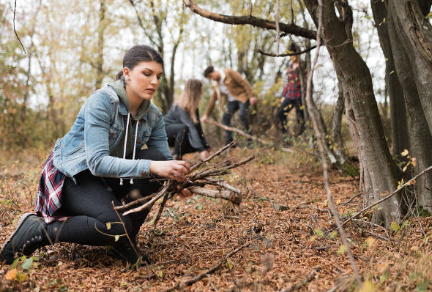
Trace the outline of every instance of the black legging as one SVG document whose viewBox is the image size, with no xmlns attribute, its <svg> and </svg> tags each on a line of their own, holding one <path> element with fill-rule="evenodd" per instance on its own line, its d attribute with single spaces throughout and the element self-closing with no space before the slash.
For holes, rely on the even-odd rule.
<svg viewBox="0 0 432 292">
<path fill-rule="evenodd" d="M 280 107 L 278 113 L 279 120 L 282 133 L 286 134 L 288 132 L 287 121 L 287 117 L 288 113 L 293 109 L 291 108 L 295 108 L 296 112 L 297 121 L 300 127 L 304 122 L 304 114 L 302 108 L 301 110 L 302 103 L 300 99 L 294 100 L 286 98 L 285 98 Z"/>
<path fill-rule="evenodd" d="M 160 189 L 161 185 L 159 182 L 151 181 L 148 179 L 134 179 L 132 186 L 129 179 L 123 179 L 123 185 L 120 185 L 120 180 L 117 178 L 104 178 L 93 176 L 88 169 L 76 175 L 76 184 L 69 176 L 65 180 L 62 192 L 62 207 L 57 211 L 56 215 L 71 216 L 65 221 L 55 221 L 48 225 L 47 232 L 53 242 L 67 242 L 90 245 L 110 245 L 115 242 L 116 235 L 120 236 L 121 240 L 126 240 L 125 233 L 125 229 L 131 238 L 135 237 L 148 214 L 150 209 L 125 216 L 120 215 L 125 227 L 121 224 L 117 214 L 112 205 L 112 201 L 116 207 L 121 205 L 120 200 L 124 197 L 127 201 L 131 201 L 128 195 L 130 191 L 136 189 L 144 197 L 156 192 Z M 136 151 L 136 159 L 166 160 L 166 158 L 161 152 L 154 150 L 147 149 Z M 110 229 L 106 224 L 110 222 Z M 111 191 L 106 188 L 111 188 Z"/>
<path fill-rule="evenodd" d="M 174 124 L 166 124 L 166 130 L 168 141 L 169 146 L 174 147 L 174 154 L 180 157 L 188 153 L 192 153 L 200 150 L 191 146 L 188 135 L 189 134 L 189 130 L 188 126 L 182 123 L 176 123 Z"/>
</svg>

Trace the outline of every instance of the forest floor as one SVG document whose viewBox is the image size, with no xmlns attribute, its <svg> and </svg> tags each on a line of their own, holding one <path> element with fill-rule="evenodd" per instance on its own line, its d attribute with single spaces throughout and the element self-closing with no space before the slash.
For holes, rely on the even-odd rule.
<svg viewBox="0 0 432 292">
<path fill-rule="evenodd" d="M 247 149 L 235 148 L 228 155 L 238 161 L 254 154 L 256 158 L 251 162 L 234 170 L 224 177 L 226 181 L 244 191 L 243 202 L 237 207 L 225 201 L 196 196 L 185 199 L 175 197 L 167 203 L 164 213 L 155 230 L 151 221 L 158 209 L 158 203 L 154 207 L 138 236 L 139 250 L 151 257 L 152 265 L 136 269 L 108 257 L 105 248 L 60 243 L 34 253 L 35 259 L 24 259 L 14 267 L 0 264 L 0 291 L 163 291 L 197 276 L 222 263 L 215 271 L 189 286 L 177 290 L 191 291 L 427 291 L 432 289 L 432 272 L 431 247 L 429 242 L 431 218 L 410 217 L 400 225 L 394 224 L 390 230 L 370 223 L 370 212 L 345 226 L 355 261 L 364 284 L 357 285 L 352 267 L 339 237 L 335 231 L 335 223 L 327 208 L 326 197 L 320 164 L 300 152 L 288 153 L 262 149 Z M 25 159 L 17 160 L 7 153 L 0 160 L 0 245 L 12 233 L 21 214 L 33 210 L 39 172 L 48 153 L 26 153 Z M 362 208 L 362 199 L 358 192 L 358 179 L 352 179 L 332 170 L 330 177 L 330 187 L 340 214 L 344 219 Z M 240 248 L 224 262 L 224 257 Z M 185 158 L 197 159 L 192 155 Z"/>
</svg>

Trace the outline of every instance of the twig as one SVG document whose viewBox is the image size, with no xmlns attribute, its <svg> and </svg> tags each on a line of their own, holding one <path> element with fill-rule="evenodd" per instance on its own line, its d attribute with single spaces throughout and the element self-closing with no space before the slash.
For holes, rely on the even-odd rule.
<svg viewBox="0 0 432 292">
<path fill-rule="evenodd" d="M 147 204 L 145 204 L 146 206 L 149 202 L 148 198 L 150 197 L 154 197 L 153 198 L 152 200 L 149 201 L 155 201 L 158 199 L 154 200 L 155 196 L 156 197 L 160 198 L 164 193 L 172 184 L 172 182 L 170 185 L 170 182 L 166 182 L 161 190 L 156 193 L 150 195 L 143 198 L 140 198 L 129 203 L 124 205 L 115 207 L 116 210 L 121 210 L 126 209 L 136 204 L 144 202 Z"/>
<path fill-rule="evenodd" d="M 364 208 L 355 214 L 349 219 L 348 219 L 341 224 L 344 225 L 350 221 L 354 218 L 358 217 L 359 215 L 368 210 L 388 199 L 392 197 L 405 187 L 414 183 L 417 178 L 423 175 L 432 169 L 432 166 L 429 166 L 429 167 L 425 169 L 417 175 L 402 185 L 397 189 L 387 196 L 368 206 Z"/>
<path fill-rule="evenodd" d="M 112 201 L 112 205 L 124 229 L 125 233 L 126 236 L 135 253 L 139 259 L 137 262 L 142 261 L 142 259 L 139 253 L 128 234 L 126 230 L 126 227 L 120 215 L 116 209 L 115 208 L 114 201 Z"/>
<path fill-rule="evenodd" d="M 293 52 L 281 54 L 278 54 L 268 53 L 261 50 L 260 49 L 256 50 L 259 53 L 266 56 L 275 57 L 281 57 L 294 56 L 303 54 L 308 52 L 316 48 L 316 45 L 309 47 L 302 51 L 293 53 Z"/>
<path fill-rule="evenodd" d="M 224 187 L 224 188 L 236 193 L 241 194 L 241 191 L 238 189 L 222 181 L 217 180 L 209 178 L 205 178 L 206 181 L 210 184 L 214 184 L 218 186 Z"/>
<path fill-rule="evenodd" d="M 162 214 L 164 208 L 168 199 L 169 199 L 172 194 L 170 193 L 166 193 L 164 197 L 162 202 L 161 202 L 159 210 L 153 224 L 153 225 L 155 229 L 158 222 L 159 221 Z"/>
<path fill-rule="evenodd" d="M 279 23 L 279 0 L 277 0 L 276 3 L 276 15 L 275 20 L 276 28 L 277 46 L 276 50 L 278 55 L 279 53 L 280 38 Z"/>
<path fill-rule="evenodd" d="M 260 142 L 260 143 L 271 147 L 275 145 L 271 142 L 266 141 L 257 137 L 244 132 L 245 131 L 240 130 L 236 128 L 226 126 L 213 120 L 208 119 L 206 122 L 213 125 L 217 126 L 225 130 L 234 132 L 243 136 L 257 141 Z M 280 149 L 286 152 L 294 152 L 293 150 L 286 148 L 282 148 Z"/>
<path fill-rule="evenodd" d="M 308 276 L 307 276 L 302 280 L 296 284 L 287 289 L 282 289 L 281 292 L 291 292 L 297 290 L 301 288 L 305 285 L 313 280 L 317 271 L 318 271 L 322 268 L 319 267 L 317 267 L 313 269 Z"/>
<path fill-rule="evenodd" d="M 18 40 L 25 54 L 27 54 L 27 53 L 24 46 L 19 37 L 17 33 L 15 24 L 16 14 L 16 3 L 17 1 L 16 0 L 14 1 L 14 5 L 13 22 L 13 27 L 16 37 Z"/>
<path fill-rule="evenodd" d="M 389 237 L 385 237 L 372 232 L 367 230 L 363 230 L 363 232 L 367 233 L 375 237 L 385 241 L 389 241 L 391 242 L 390 238 Z"/>
<path fill-rule="evenodd" d="M 326 192 L 327 194 L 328 206 L 335 220 L 341 240 L 346 249 L 346 253 L 354 272 L 357 281 L 359 285 L 362 283 L 358 268 L 355 262 L 342 224 L 335 204 L 331 192 L 329 185 L 328 163 L 327 162 L 325 148 L 325 139 L 320 131 L 316 117 L 312 114 L 310 114 L 314 130 L 317 137 L 319 151 L 323 168 L 323 173 Z M 323 29 L 323 25 L 324 9 L 323 0 L 318 0 L 318 15 L 317 44 L 317 48 L 311 71 L 307 79 L 307 90 L 306 99 L 308 106 L 308 108 L 311 112 L 312 94 L 312 78 L 319 56 L 321 41 L 321 33 Z"/>
<path fill-rule="evenodd" d="M 209 161 L 221 153 L 225 150 L 232 147 L 235 143 L 233 140 L 232 142 L 226 145 L 213 154 L 212 154 L 202 161 L 196 164 L 191 167 L 189 173 L 190 173 L 197 168 L 203 164 Z"/>
<path fill-rule="evenodd" d="M 196 186 L 192 186 L 188 188 L 192 193 L 193 193 L 204 196 L 215 198 L 220 198 L 225 199 L 230 201 L 234 204 L 236 205 L 240 205 L 242 197 L 238 194 L 231 191 L 225 190 L 221 191 L 219 190 L 207 189 L 200 187 Z"/>
<path fill-rule="evenodd" d="M 340 203 L 340 205 L 344 205 L 348 204 L 357 197 L 363 194 L 363 192 L 361 192 L 357 194 L 350 198 L 348 201 Z"/>
<path fill-rule="evenodd" d="M 163 290 L 163 292 L 167 292 L 177 290 L 183 290 L 185 287 L 190 286 L 199 281 L 208 275 L 212 274 L 216 271 L 225 263 L 227 259 L 249 245 L 250 244 L 244 244 L 228 254 L 216 265 L 210 269 L 202 273 L 191 279 L 181 283 L 179 283 L 172 287 L 167 289 Z"/>
<path fill-rule="evenodd" d="M 165 191 L 160 191 L 158 195 L 156 195 L 153 199 L 139 207 L 126 211 L 123 215 L 126 215 L 132 213 L 139 212 L 147 208 L 150 208 L 153 204 L 155 202 L 164 195 Z M 172 182 L 170 182 L 167 185 L 167 189 L 171 184 L 172 186 Z"/>
</svg>

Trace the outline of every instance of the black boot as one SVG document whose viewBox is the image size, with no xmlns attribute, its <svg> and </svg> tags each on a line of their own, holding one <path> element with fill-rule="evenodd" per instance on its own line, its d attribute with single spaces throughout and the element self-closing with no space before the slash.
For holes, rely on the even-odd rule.
<svg viewBox="0 0 432 292">
<path fill-rule="evenodd" d="M 112 249 L 109 250 L 108 254 L 112 257 L 119 259 L 126 263 L 129 263 L 133 265 L 137 265 L 139 267 L 150 264 L 151 262 L 148 256 L 144 254 L 141 254 L 135 244 L 131 244 L 127 239 L 122 239 L 112 245 Z"/>
<path fill-rule="evenodd" d="M 15 254 L 20 253 L 29 256 L 37 249 L 47 245 L 50 243 L 46 233 L 47 225 L 42 218 L 32 213 L 26 213 L 19 220 L 15 231 L 3 245 L 0 255 L 0 261 L 5 261 L 6 264 L 11 264 L 14 262 Z"/>
</svg>

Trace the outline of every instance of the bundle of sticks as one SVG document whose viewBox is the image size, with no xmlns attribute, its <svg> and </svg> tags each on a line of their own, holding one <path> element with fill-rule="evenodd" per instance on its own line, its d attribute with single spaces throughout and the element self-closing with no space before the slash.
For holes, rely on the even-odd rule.
<svg viewBox="0 0 432 292">
<path fill-rule="evenodd" d="M 209 156 L 204 160 L 197 163 L 190 168 L 185 181 L 180 182 L 170 179 L 166 179 L 162 187 L 158 192 L 142 198 L 137 199 L 125 205 L 115 207 L 115 209 L 121 211 L 126 210 L 123 215 L 139 212 L 152 207 L 155 202 L 161 198 L 163 198 L 154 223 L 155 226 L 160 218 L 167 201 L 172 198 L 183 189 L 187 188 L 194 194 L 227 200 L 236 205 L 241 204 L 242 191 L 226 182 L 220 176 L 230 173 L 231 169 L 238 167 L 247 163 L 254 159 L 253 155 L 239 162 L 232 163 L 231 159 L 227 159 L 219 163 L 210 164 L 209 161 L 232 147 L 234 144 L 234 141 Z M 218 188 L 204 188 L 208 185 L 216 186 Z M 137 208 L 133 206 L 138 205 Z"/>
</svg>

